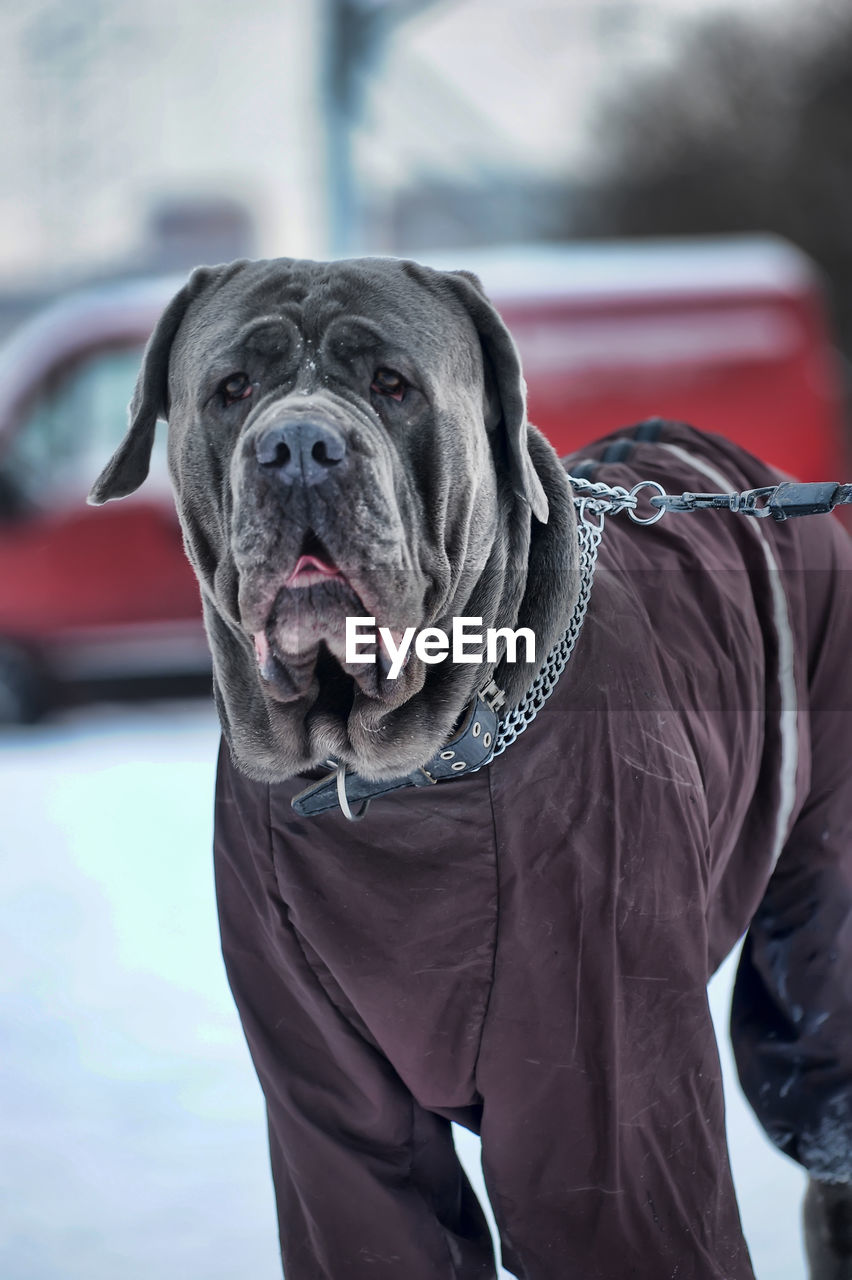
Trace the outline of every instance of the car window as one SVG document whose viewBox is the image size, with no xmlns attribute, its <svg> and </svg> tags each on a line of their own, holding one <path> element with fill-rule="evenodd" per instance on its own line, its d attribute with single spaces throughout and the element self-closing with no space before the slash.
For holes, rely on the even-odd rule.
<svg viewBox="0 0 852 1280">
<path fill-rule="evenodd" d="M 127 409 L 142 360 L 143 345 L 99 349 L 53 372 L 29 403 L 4 459 L 4 467 L 27 492 L 44 492 L 44 488 L 88 489 L 122 438 L 127 428 Z M 159 432 L 152 467 L 154 473 L 165 474 L 165 432 Z"/>
</svg>

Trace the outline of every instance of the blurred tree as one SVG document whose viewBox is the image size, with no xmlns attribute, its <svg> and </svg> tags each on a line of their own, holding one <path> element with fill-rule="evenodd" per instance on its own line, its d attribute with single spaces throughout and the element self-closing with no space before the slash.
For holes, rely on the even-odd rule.
<svg viewBox="0 0 852 1280">
<path fill-rule="evenodd" d="M 576 211 L 571 230 L 579 235 L 672 235 L 769 230 L 790 238 L 814 258 L 826 273 L 837 334 L 847 359 L 852 357 L 852 9 L 845 0 L 823 0 L 803 11 L 795 21 L 767 26 L 725 13 L 688 28 L 678 61 L 645 81 L 622 88 L 604 104 L 597 126 L 598 135 L 606 141 L 597 179 Z"/>
</svg>

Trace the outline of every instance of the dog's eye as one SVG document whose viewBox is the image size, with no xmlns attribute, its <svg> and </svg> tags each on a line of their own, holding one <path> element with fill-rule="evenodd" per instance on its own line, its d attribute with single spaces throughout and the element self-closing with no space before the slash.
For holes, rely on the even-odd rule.
<svg viewBox="0 0 852 1280">
<path fill-rule="evenodd" d="M 397 401 L 402 401 L 408 384 L 401 375 L 388 368 L 378 368 L 374 374 L 371 386 L 371 391 L 381 396 L 389 397 Z"/>
<path fill-rule="evenodd" d="M 231 375 L 221 382 L 219 389 L 223 404 L 227 407 L 239 401 L 250 397 L 253 389 L 251 382 L 247 374 L 240 372 Z"/>
</svg>

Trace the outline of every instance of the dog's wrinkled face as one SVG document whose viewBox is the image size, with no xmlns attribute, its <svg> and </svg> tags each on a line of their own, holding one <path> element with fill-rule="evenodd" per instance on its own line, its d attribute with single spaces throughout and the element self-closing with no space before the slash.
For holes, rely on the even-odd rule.
<svg viewBox="0 0 852 1280">
<path fill-rule="evenodd" d="M 346 617 L 370 617 L 396 641 L 407 628 L 451 630 L 453 616 L 481 616 L 484 626 L 516 626 L 530 548 L 530 512 L 546 521 L 547 501 L 528 454 L 523 384 L 512 341 L 474 279 L 395 260 L 365 259 L 329 264 L 281 259 L 198 271 L 165 312 L 152 338 L 131 410 L 131 430 L 92 491 L 96 502 L 128 493 L 144 479 L 155 418 L 168 416 L 170 466 L 187 547 L 201 584 L 223 725 L 239 762 L 253 775 L 277 780 L 334 756 L 377 778 L 413 768 L 440 746 L 471 693 L 491 674 L 485 665 L 426 664 L 414 655 L 393 679 L 388 652 L 379 644 L 374 664 L 346 662 Z"/>
<path fill-rule="evenodd" d="M 267 695 L 279 703 L 320 696 L 318 666 L 330 676 L 329 654 L 366 695 L 397 706 L 423 681 L 423 667 L 415 660 L 391 681 L 383 651 L 375 664 L 345 664 L 345 617 L 371 616 L 394 634 L 445 620 L 449 606 L 464 605 L 490 554 L 496 516 L 496 483 L 485 423 L 483 356 L 465 312 L 449 307 L 439 333 L 431 323 L 424 290 L 409 289 L 402 299 L 380 272 L 369 290 L 350 270 L 305 263 L 249 283 L 237 280 L 219 301 L 216 318 L 179 336 L 174 348 L 171 452 L 173 479 L 210 545 L 219 542 L 203 497 L 222 471 L 232 504 L 225 538 L 239 584 L 233 617 L 251 638 Z M 207 439 L 208 453 L 198 457 L 199 428 Z M 340 697 L 352 697 L 340 681 Z"/>
</svg>

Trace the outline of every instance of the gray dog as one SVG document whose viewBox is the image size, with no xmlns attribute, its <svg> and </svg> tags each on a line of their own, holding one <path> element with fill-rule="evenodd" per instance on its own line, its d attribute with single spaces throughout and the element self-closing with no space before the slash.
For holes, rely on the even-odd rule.
<svg viewBox="0 0 852 1280">
<path fill-rule="evenodd" d="M 515 351 L 497 316 L 470 277 L 369 260 L 320 269 L 315 263 L 255 263 L 196 273 L 167 310 L 152 341 L 132 409 L 134 428 L 97 483 L 91 498 L 97 503 L 132 492 L 145 478 L 156 419 L 168 414 L 170 463 L 189 554 L 200 580 L 225 733 L 241 768 L 251 777 L 277 782 L 336 757 L 368 777 L 393 776 L 421 765 L 445 739 L 483 673 L 480 668 L 446 663 L 434 669 L 412 660 L 394 682 L 383 676 L 381 663 L 346 666 L 343 619 L 348 615 L 372 616 L 396 633 L 411 619 L 448 630 L 454 615 L 480 616 L 486 628 L 516 621 L 521 610 L 545 652 L 564 628 L 577 588 L 573 508 L 557 457 L 540 436 L 530 436 L 539 470 L 530 461 L 522 381 Z M 538 470 L 557 476 L 551 526 L 557 534 L 530 578 L 530 522 L 514 518 L 519 504 L 545 522 L 549 509 Z M 528 685 L 531 672 L 519 664 L 508 686 L 512 695 Z"/>
<path fill-rule="evenodd" d="M 832 520 L 778 522 L 709 515 L 646 529 L 611 521 L 602 540 L 596 586 L 586 613 L 599 517 L 578 502 L 555 452 L 526 420 L 524 387 L 514 343 L 474 277 L 394 260 L 365 259 L 331 264 L 277 260 L 198 270 L 167 308 L 149 344 L 131 410 L 130 431 L 91 492 L 95 503 L 130 494 L 145 478 L 157 418 L 169 420 L 169 461 L 188 553 L 199 577 L 225 743 L 217 786 L 216 869 L 224 958 L 267 1103 L 283 1259 L 288 1280 L 386 1276 L 409 1280 L 495 1276 L 491 1236 L 453 1151 L 450 1120 L 478 1131 L 505 1264 L 522 1279 L 747 1280 L 752 1274 L 728 1170 L 719 1066 L 705 992 L 708 976 L 747 928 L 731 1022 L 742 1084 L 773 1142 L 811 1171 L 806 1233 L 814 1278 L 852 1277 L 852 1024 L 849 1001 L 852 697 L 848 656 L 850 542 Z M 750 489 L 778 478 L 731 443 L 656 420 L 593 447 L 583 467 L 616 486 L 653 478 L 671 490 Z M 494 630 L 500 642 L 469 657 L 402 648 L 410 629 L 450 631 L 460 617 Z M 371 618 L 384 638 L 365 662 L 347 652 L 347 619 Z M 535 652 L 514 653 L 507 632 L 523 627 L 535 636 Z M 526 733 L 512 745 L 506 713 L 522 708 Z M 352 827 L 352 802 L 376 800 L 364 822 Z"/>
</svg>

